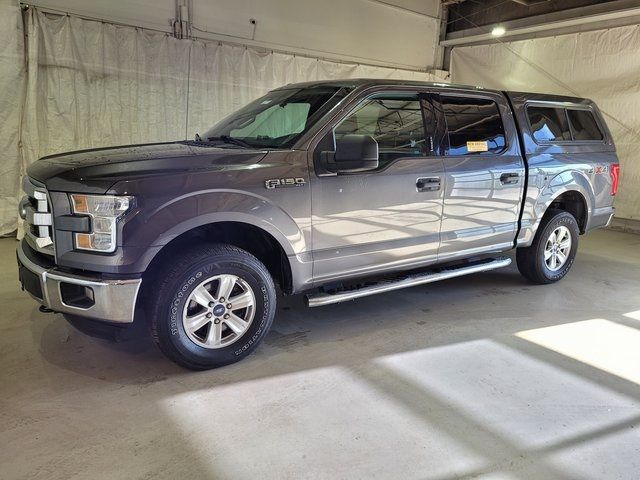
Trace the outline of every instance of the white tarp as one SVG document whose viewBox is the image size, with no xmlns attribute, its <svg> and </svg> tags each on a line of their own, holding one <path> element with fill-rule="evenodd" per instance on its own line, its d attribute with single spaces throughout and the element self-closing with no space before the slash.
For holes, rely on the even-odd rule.
<svg viewBox="0 0 640 480">
<path fill-rule="evenodd" d="M 640 219 L 640 101 L 640 25 L 604 30 L 498 44 L 454 48 L 452 53 L 451 80 L 456 83 L 479 85 L 489 88 L 563 94 L 590 98 L 595 101 L 603 112 L 614 137 L 622 165 L 621 187 L 616 201 L 617 217 L 623 218 Z"/>
<path fill-rule="evenodd" d="M 175 140 L 193 137 L 195 132 L 203 132 L 218 120 L 269 90 L 287 83 L 325 79 L 362 77 L 431 80 L 437 79 L 428 73 L 334 62 L 206 41 L 178 40 L 166 34 L 70 16 L 53 15 L 31 8 L 26 13 L 28 72 L 22 125 L 23 167 L 45 155 L 77 149 L 123 144 Z M 2 152 L 10 152 L 2 163 L 0 234 L 7 234 L 16 228 L 16 203 L 20 160 L 16 150 L 20 113 L 19 88 L 22 69 L 22 33 L 14 26 L 3 28 L 2 35 L 13 32 L 0 48 L 11 51 L 2 57 L 0 101 L 11 110 L 11 122 L 3 123 Z M 14 24 L 20 19 L 16 8 Z M 2 26 L 8 22 L 3 14 Z"/>
<path fill-rule="evenodd" d="M 0 234 L 8 233 L 15 230 L 17 218 L 17 204 L 19 193 L 19 181 L 21 166 L 19 147 L 19 137 L 25 76 L 23 35 L 21 13 L 19 7 L 0 4 L 0 113 L 1 117 L 0 128 Z"/>
</svg>

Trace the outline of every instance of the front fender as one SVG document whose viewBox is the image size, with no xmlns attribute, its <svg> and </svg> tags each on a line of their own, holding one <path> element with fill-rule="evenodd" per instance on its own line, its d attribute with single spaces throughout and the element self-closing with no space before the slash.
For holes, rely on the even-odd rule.
<svg viewBox="0 0 640 480">
<path fill-rule="evenodd" d="M 195 228 L 212 223 L 229 221 L 249 224 L 267 231 L 278 241 L 288 256 L 299 254 L 307 249 L 305 236 L 296 221 L 282 209 L 266 198 L 249 192 L 227 189 L 214 189 L 185 194 L 157 206 L 145 215 L 144 222 L 124 235 L 130 245 L 139 245 L 164 246 L 180 235 Z"/>
<path fill-rule="evenodd" d="M 540 173 L 530 176 L 525 201 L 520 231 L 518 236 L 517 245 L 525 247 L 531 244 L 542 219 L 550 205 L 561 195 L 570 191 L 578 192 L 584 199 L 587 212 L 587 219 L 591 218 L 592 213 L 595 206 L 595 195 L 590 181 L 586 174 L 577 170 L 566 170 L 555 175 L 551 175 L 547 173 Z"/>
</svg>

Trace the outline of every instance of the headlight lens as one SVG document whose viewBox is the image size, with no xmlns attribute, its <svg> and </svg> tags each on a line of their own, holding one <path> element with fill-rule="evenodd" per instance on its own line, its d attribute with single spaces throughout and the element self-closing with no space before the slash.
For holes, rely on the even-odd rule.
<svg viewBox="0 0 640 480">
<path fill-rule="evenodd" d="M 133 197 L 126 196 L 96 195 L 70 194 L 73 213 L 90 216 L 92 220 L 92 233 L 74 233 L 76 249 L 110 253 L 115 251 L 116 247 L 117 220 L 130 208 L 133 202 Z"/>
</svg>

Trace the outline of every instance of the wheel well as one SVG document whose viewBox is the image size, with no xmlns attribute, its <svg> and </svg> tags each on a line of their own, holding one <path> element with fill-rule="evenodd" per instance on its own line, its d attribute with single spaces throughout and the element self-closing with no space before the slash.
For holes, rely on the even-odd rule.
<svg viewBox="0 0 640 480">
<path fill-rule="evenodd" d="M 195 244 L 210 243 L 219 243 L 230 244 L 243 249 L 250 253 L 260 260 L 266 267 L 283 292 L 288 293 L 292 292 L 292 277 L 290 265 L 287 256 L 279 242 L 270 234 L 260 228 L 249 224 L 237 222 L 218 222 L 197 227 L 180 235 L 164 246 L 160 252 L 154 257 L 145 274 L 152 277 L 159 268 L 176 255 Z"/>
<path fill-rule="evenodd" d="M 586 202 L 582 194 L 576 191 L 567 191 L 556 198 L 551 204 L 549 208 L 557 209 L 565 211 L 573 215 L 577 222 L 579 227 L 580 233 L 584 234 L 586 229 L 587 215 L 587 211 Z"/>
</svg>

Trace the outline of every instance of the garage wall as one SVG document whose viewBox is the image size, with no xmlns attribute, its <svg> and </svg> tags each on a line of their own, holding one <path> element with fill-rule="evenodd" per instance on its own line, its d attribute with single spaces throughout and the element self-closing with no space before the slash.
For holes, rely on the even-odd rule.
<svg viewBox="0 0 640 480">
<path fill-rule="evenodd" d="M 191 0 L 193 7 L 193 34 L 198 37 L 246 44 L 291 52 L 304 53 L 319 57 L 418 69 L 431 68 L 435 65 L 439 24 L 439 0 L 270 0 L 266 1 L 244 0 Z M 169 20 L 175 17 L 175 0 L 104 0 L 100 1 L 72 0 L 34 0 L 27 3 L 107 20 L 170 31 Z M 250 23 L 250 19 L 256 19 L 255 27 Z"/>
<path fill-rule="evenodd" d="M 451 74 L 452 82 L 479 85 L 490 88 L 563 94 L 591 98 L 599 105 L 613 134 L 622 164 L 621 185 L 616 204 L 618 218 L 640 219 L 640 162 L 637 155 L 640 150 L 640 54 L 640 25 L 523 41 L 479 46 L 457 47 L 452 52 Z"/>
<path fill-rule="evenodd" d="M 245 103 L 273 88 L 292 82 L 337 78 L 369 77 L 441 80 L 428 73 L 350 63 L 343 63 L 204 40 L 178 40 L 166 34 L 143 29 L 49 13 L 31 7 L 26 13 L 28 71 L 26 77 L 26 98 L 23 109 L 21 156 L 7 156 L 7 164 L 26 166 L 45 155 L 77 149 L 112 145 L 193 138 L 195 132 L 203 132 L 218 120 Z M 1 233 L 6 235 L 16 228 L 16 190 L 19 183 L 18 169 L 7 173 L 1 195 L 8 199 L 0 217 Z"/>
</svg>

